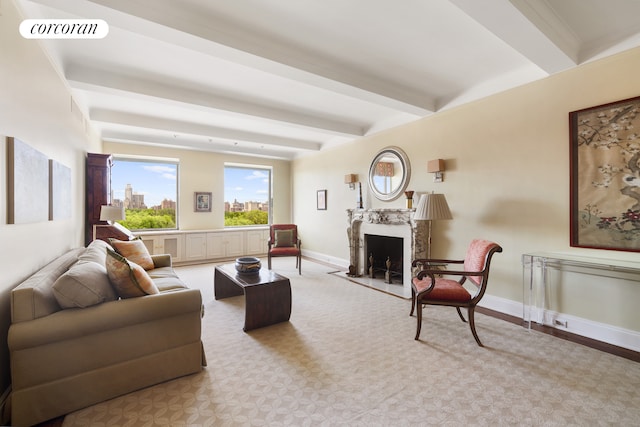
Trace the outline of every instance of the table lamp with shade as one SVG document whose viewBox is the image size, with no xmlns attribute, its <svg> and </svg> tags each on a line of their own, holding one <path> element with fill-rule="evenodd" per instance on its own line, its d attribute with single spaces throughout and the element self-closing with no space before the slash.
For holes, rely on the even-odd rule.
<svg viewBox="0 0 640 427">
<path fill-rule="evenodd" d="M 427 258 L 431 258 L 431 248 L 432 222 L 435 220 L 445 220 L 452 219 L 452 216 L 444 194 L 427 193 L 420 196 L 414 216 L 414 220 L 429 220 L 428 231 L 428 241 Z"/>
<path fill-rule="evenodd" d="M 125 220 L 125 212 L 124 207 L 120 207 L 109 205 L 102 205 L 100 212 L 100 221 L 106 221 L 110 225 L 116 221 Z M 104 225 L 93 224 L 93 240 L 96 240 L 97 231 L 97 227 L 104 227 Z"/>
</svg>

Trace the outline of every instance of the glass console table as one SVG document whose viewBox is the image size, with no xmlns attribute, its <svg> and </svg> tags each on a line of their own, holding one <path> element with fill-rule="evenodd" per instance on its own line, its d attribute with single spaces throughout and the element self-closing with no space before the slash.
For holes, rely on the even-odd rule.
<svg viewBox="0 0 640 427">
<path fill-rule="evenodd" d="M 640 262 L 601 258 L 549 252 L 536 252 L 522 254 L 523 278 L 523 320 L 530 330 L 532 321 L 540 324 L 544 324 L 544 314 L 546 307 L 546 291 L 548 284 L 548 270 L 553 269 L 591 275 L 629 280 L 640 281 Z"/>
</svg>

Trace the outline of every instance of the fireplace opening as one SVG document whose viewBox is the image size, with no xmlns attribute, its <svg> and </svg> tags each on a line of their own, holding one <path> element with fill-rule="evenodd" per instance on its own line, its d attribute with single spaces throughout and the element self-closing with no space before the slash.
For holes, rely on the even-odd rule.
<svg viewBox="0 0 640 427">
<path fill-rule="evenodd" d="M 397 282 L 403 284 L 403 238 L 368 234 L 364 235 L 366 266 L 365 275 L 374 278 L 384 278 L 385 282 L 390 283 Z"/>
</svg>

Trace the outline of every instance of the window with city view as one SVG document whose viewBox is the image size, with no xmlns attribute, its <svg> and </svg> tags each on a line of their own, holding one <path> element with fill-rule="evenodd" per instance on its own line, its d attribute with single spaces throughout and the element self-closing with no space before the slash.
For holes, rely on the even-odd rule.
<svg viewBox="0 0 640 427">
<path fill-rule="evenodd" d="M 262 225 L 270 223 L 271 177 L 271 167 L 249 166 L 226 164 L 224 173 L 225 225 L 230 227 L 243 226 Z"/>
<path fill-rule="evenodd" d="M 177 191 L 178 161 L 133 159 L 114 157 L 114 164 L 111 170 L 111 198 L 113 206 L 125 206 L 126 219 L 118 223 L 131 230 L 160 229 L 177 229 Z"/>
</svg>

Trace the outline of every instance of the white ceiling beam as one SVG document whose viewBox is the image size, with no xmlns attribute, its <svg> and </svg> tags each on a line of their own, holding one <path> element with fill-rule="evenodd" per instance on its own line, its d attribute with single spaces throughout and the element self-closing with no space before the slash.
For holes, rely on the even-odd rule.
<svg viewBox="0 0 640 427">
<path fill-rule="evenodd" d="M 548 74 L 553 74 L 576 66 L 578 58 L 578 43 L 564 24 L 559 21 L 547 6 L 540 4 L 536 5 L 526 0 L 482 0 L 449 0 L 473 19 L 538 66 Z M 550 30 L 564 27 L 566 31 L 560 32 Z M 554 21 L 553 25 L 549 24 Z"/>
<path fill-rule="evenodd" d="M 238 100 L 154 82 L 150 80 L 120 75 L 86 67 L 70 66 L 64 74 L 72 89 L 77 89 L 107 93 L 141 99 L 148 97 L 166 102 L 199 109 L 209 109 L 259 118 L 302 128 L 311 129 L 329 134 L 345 136 L 363 136 L 366 130 L 361 126 L 319 117 L 251 103 Z"/>
<path fill-rule="evenodd" d="M 103 131 L 102 140 L 110 142 L 151 146 L 161 146 L 167 148 L 172 148 L 239 155 L 285 160 L 292 160 L 295 156 L 295 150 L 287 151 L 261 147 L 254 144 L 238 145 L 231 145 L 227 143 L 221 143 L 218 141 L 205 141 L 194 138 L 186 138 L 182 137 L 178 139 L 164 136 L 159 136 L 137 135 L 132 133 L 115 131 Z"/>
<path fill-rule="evenodd" d="M 91 121 L 116 124 L 148 129 L 158 130 L 180 134 L 196 135 L 234 142 L 241 141 L 279 148 L 291 148 L 306 151 L 317 151 L 321 150 L 321 144 L 317 142 L 260 134 L 232 129 L 228 129 L 194 123 L 135 114 L 122 113 L 117 111 L 101 109 L 92 109 L 89 114 Z"/>
<path fill-rule="evenodd" d="M 70 13 L 87 17 L 99 16 L 113 26 L 175 45 L 236 63 L 319 88 L 392 109 L 422 117 L 435 111 L 437 98 L 410 90 L 359 72 L 350 71 L 336 64 L 317 64 L 317 60 L 309 61 L 303 51 L 282 50 L 282 46 L 266 45 L 258 46 L 243 39 L 233 36 L 229 29 L 225 30 L 230 24 L 221 19 L 212 23 L 210 16 L 206 17 L 190 14 L 183 8 L 175 7 L 175 0 L 93 0 L 89 3 L 75 0 L 31 0 Z"/>
</svg>

